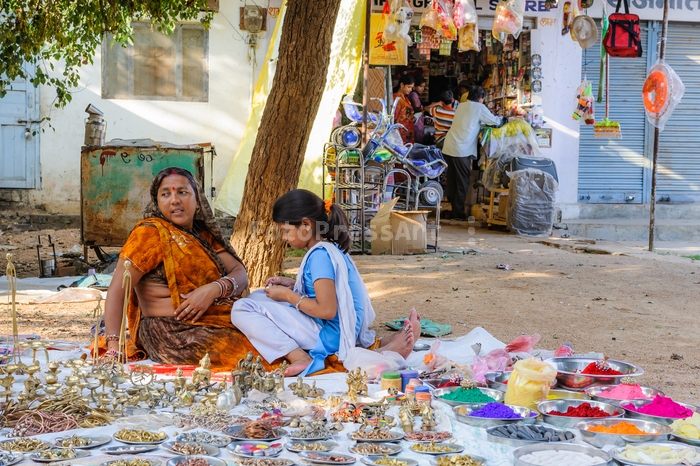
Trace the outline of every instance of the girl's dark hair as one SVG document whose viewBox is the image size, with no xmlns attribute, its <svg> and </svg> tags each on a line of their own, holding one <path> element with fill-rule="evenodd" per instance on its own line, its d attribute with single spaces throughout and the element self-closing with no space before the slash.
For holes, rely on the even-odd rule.
<svg viewBox="0 0 700 466">
<path fill-rule="evenodd" d="M 151 198 L 155 205 L 158 206 L 158 190 L 164 178 L 171 175 L 180 175 L 185 177 L 195 193 L 195 199 L 199 199 L 198 194 L 199 196 L 197 184 L 191 172 L 185 169 L 177 167 L 169 167 L 160 171 L 154 178 L 150 190 Z"/>
<path fill-rule="evenodd" d="M 349 251 L 351 240 L 348 230 L 348 221 L 344 211 L 336 204 L 332 204 L 330 213 L 326 214 L 324 201 L 317 195 L 307 190 L 301 189 L 295 189 L 279 197 L 273 207 L 272 218 L 275 223 L 287 223 L 298 227 L 305 217 L 315 224 L 316 231 L 320 233 L 323 238 L 334 243 L 345 253 Z"/>
<path fill-rule="evenodd" d="M 425 83 L 425 79 L 421 76 L 416 76 L 414 79 L 414 85 L 417 87 Z"/>
<path fill-rule="evenodd" d="M 413 76 L 409 75 L 410 74 L 406 74 L 402 76 L 399 81 L 399 85 L 404 84 L 402 85 L 406 85 L 415 84 L 415 80 L 414 80 Z"/>
<path fill-rule="evenodd" d="M 470 101 L 478 102 L 480 99 L 484 99 L 486 97 L 486 93 L 484 89 L 480 86 L 474 86 L 469 90 L 468 99 Z"/>
</svg>

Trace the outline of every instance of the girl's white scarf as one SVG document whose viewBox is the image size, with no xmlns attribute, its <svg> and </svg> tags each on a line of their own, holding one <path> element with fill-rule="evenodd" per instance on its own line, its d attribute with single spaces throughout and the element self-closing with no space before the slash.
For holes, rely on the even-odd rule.
<svg viewBox="0 0 700 466">
<path fill-rule="evenodd" d="M 336 245 L 325 241 L 320 241 L 309 250 L 302 260 L 294 289 L 298 294 L 304 295 L 303 271 L 310 253 L 317 248 L 324 248 L 329 254 L 335 272 L 335 289 L 337 300 L 337 310 L 339 318 L 341 335 L 338 354 L 339 361 L 344 361 L 352 348 L 358 345 L 365 348 L 373 344 L 375 339 L 375 332 L 369 330 L 369 326 L 374 320 L 376 315 L 370 301 L 369 295 L 363 282 L 361 281 L 362 294 L 360 298 L 364 303 L 364 317 L 357 340 L 355 336 L 355 331 L 357 318 L 352 294 L 349 284 L 347 264 L 343 254 Z M 353 261 L 349 257 L 350 269 L 360 275 Z"/>
</svg>

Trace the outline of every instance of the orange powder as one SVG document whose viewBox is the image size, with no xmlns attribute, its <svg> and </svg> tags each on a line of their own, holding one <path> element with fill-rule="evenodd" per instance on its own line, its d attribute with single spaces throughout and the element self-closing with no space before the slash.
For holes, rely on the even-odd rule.
<svg viewBox="0 0 700 466">
<path fill-rule="evenodd" d="M 608 427 L 602 425 L 589 427 L 587 430 L 600 433 L 619 434 L 648 434 L 648 432 L 641 430 L 634 424 L 627 422 L 623 421 Z"/>
</svg>

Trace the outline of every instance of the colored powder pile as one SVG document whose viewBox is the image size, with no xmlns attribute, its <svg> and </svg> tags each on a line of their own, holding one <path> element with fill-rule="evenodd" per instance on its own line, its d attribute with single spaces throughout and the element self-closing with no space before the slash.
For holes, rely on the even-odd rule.
<svg viewBox="0 0 700 466">
<path fill-rule="evenodd" d="M 617 412 L 611 414 L 597 407 L 592 407 L 589 402 L 585 402 L 580 405 L 575 407 L 573 406 L 569 406 L 566 412 L 552 411 L 546 414 L 552 415 L 572 417 L 590 417 L 592 418 L 607 417 L 618 414 Z"/>
<path fill-rule="evenodd" d="M 690 417 L 693 415 L 693 411 L 675 402 L 670 398 L 657 395 L 651 402 L 639 408 L 635 408 L 635 406 L 630 404 L 622 407 L 629 410 L 644 414 L 655 416 L 680 419 Z"/>
<path fill-rule="evenodd" d="M 597 426 L 590 426 L 587 430 L 594 432 L 602 433 L 617 434 L 648 434 L 648 432 L 639 429 L 636 425 L 629 422 L 623 422 L 625 421 L 607 427 L 603 425 Z"/>
<path fill-rule="evenodd" d="M 474 417 L 501 419 L 519 419 L 523 417 L 507 406 L 499 403 L 492 402 L 487 404 L 480 409 L 469 414 Z"/>
<path fill-rule="evenodd" d="M 582 374 L 595 375 L 623 375 L 622 373 L 613 369 L 609 367 L 605 368 L 601 368 L 597 362 L 592 362 L 583 369 Z"/>
<path fill-rule="evenodd" d="M 621 400 L 651 399 L 651 397 L 646 396 L 638 384 L 629 385 L 623 384 L 616 385 L 599 393 L 599 396 L 612 399 Z"/>
<path fill-rule="evenodd" d="M 695 412 L 690 418 L 676 420 L 671 425 L 674 434 L 687 438 L 696 440 L 700 440 L 700 413 Z"/>
<path fill-rule="evenodd" d="M 440 397 L 440 398 L 452 401 L 468 403 L 489 403 L 497 401 L 489 396 L 484 394 L 477 388 L 465 389 L 461 387 Z"/>
</svg>

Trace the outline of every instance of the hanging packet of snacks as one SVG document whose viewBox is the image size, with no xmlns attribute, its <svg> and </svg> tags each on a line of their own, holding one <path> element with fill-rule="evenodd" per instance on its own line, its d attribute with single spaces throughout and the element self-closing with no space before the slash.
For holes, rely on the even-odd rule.
<svg viewBox="0 0 700 466">
<path fill-rule="evenodd" d="M 462 52 L 473 50 L 478 52 L 481 50 L 479 36 L 478 25 L 475 23 L 470 23 L 459 29 L 458 50 Z"/>
<path fill-rule="evenodd" d="M 436 31 L 440 31 L 440 22 L 438 12 L 438 0 L 432 0 L 429 7 L 426 10 L 422 16 L 419 26 L 421 28 L 427 27 L 432 29 Z"/>
<path fill-rule="evenodd" d="M 460 29 L 469 24 L 476 24 L 478 20 L 475 6 L 473 0 L 456 0 L 453 9 L 453 20 L 456 28 Z"/>
<path fill-rule="evenodd" d="M 501 34 L 509 34 L 517 38 L 522 30 L 525 5 L 523 0 L 499 0 L 498 4 L 496 8 L 492 32 L 494 38 L 501 41 Z"/>
<path fill-rule="evenodd" d="M 441 0 L 437 0 L 438 8 L 438 16 L 440 23 L 440 31 L 445 39 L 451 40 L 453 41 L 457 39 L 457 29 L 454 22 L 452 12 L 452 4 L 446 1 Z"/>
<path fill-rule="evenodd" d="M 458 29 L 458 47 L 459 51 L 480 51 L 480 44 L 478 26 L 477 24 L 478 20 L 473 0 L 457 0 L 454 7 L 453 16 L 455 25 Z"/>
<path fill-rule="evenodd" d="M 578 87 L 576 98 L 576 107 L 572 115 L 574 120 L 583 120 L 586 125 L 592 125 L 595 123 L 594 110 L 594 97 L 592 93 L 592 85 L 589 81 L 585 80 Z"/>
<path fill-rule="evenodd" d="M 439 49 L 439 42 L 436 38 L 436 31 L 428 27 L 424 27 L 421 29 L 422 35 L 422 42 L 418 43 L 417 48 L 420 54 L 427 57 L 430 57 L 430 52 L 432 48 L 436 48 L 435 46 L 435 42 L 438 42 L 437 46 Z"/>
<path fill-rule="evenodd" d="M 451 55 L 452 45 L 452 43 L 455 41 L 444 39 L 440 42 L 439 55 L 446 56 L 447 56 Z"/>
<path fill-rule="evenodd" d="M 522 406 L 532 409 L 536 409 L 538 403 L 547 399 L 548 394 L 551 384 L 556 380 L 557 372 L 552 366 L 536 358 L 529 358 L 516 362 L 507 386 L 505 398 L 505 404 L 511 405 Z"/>
</svg>

